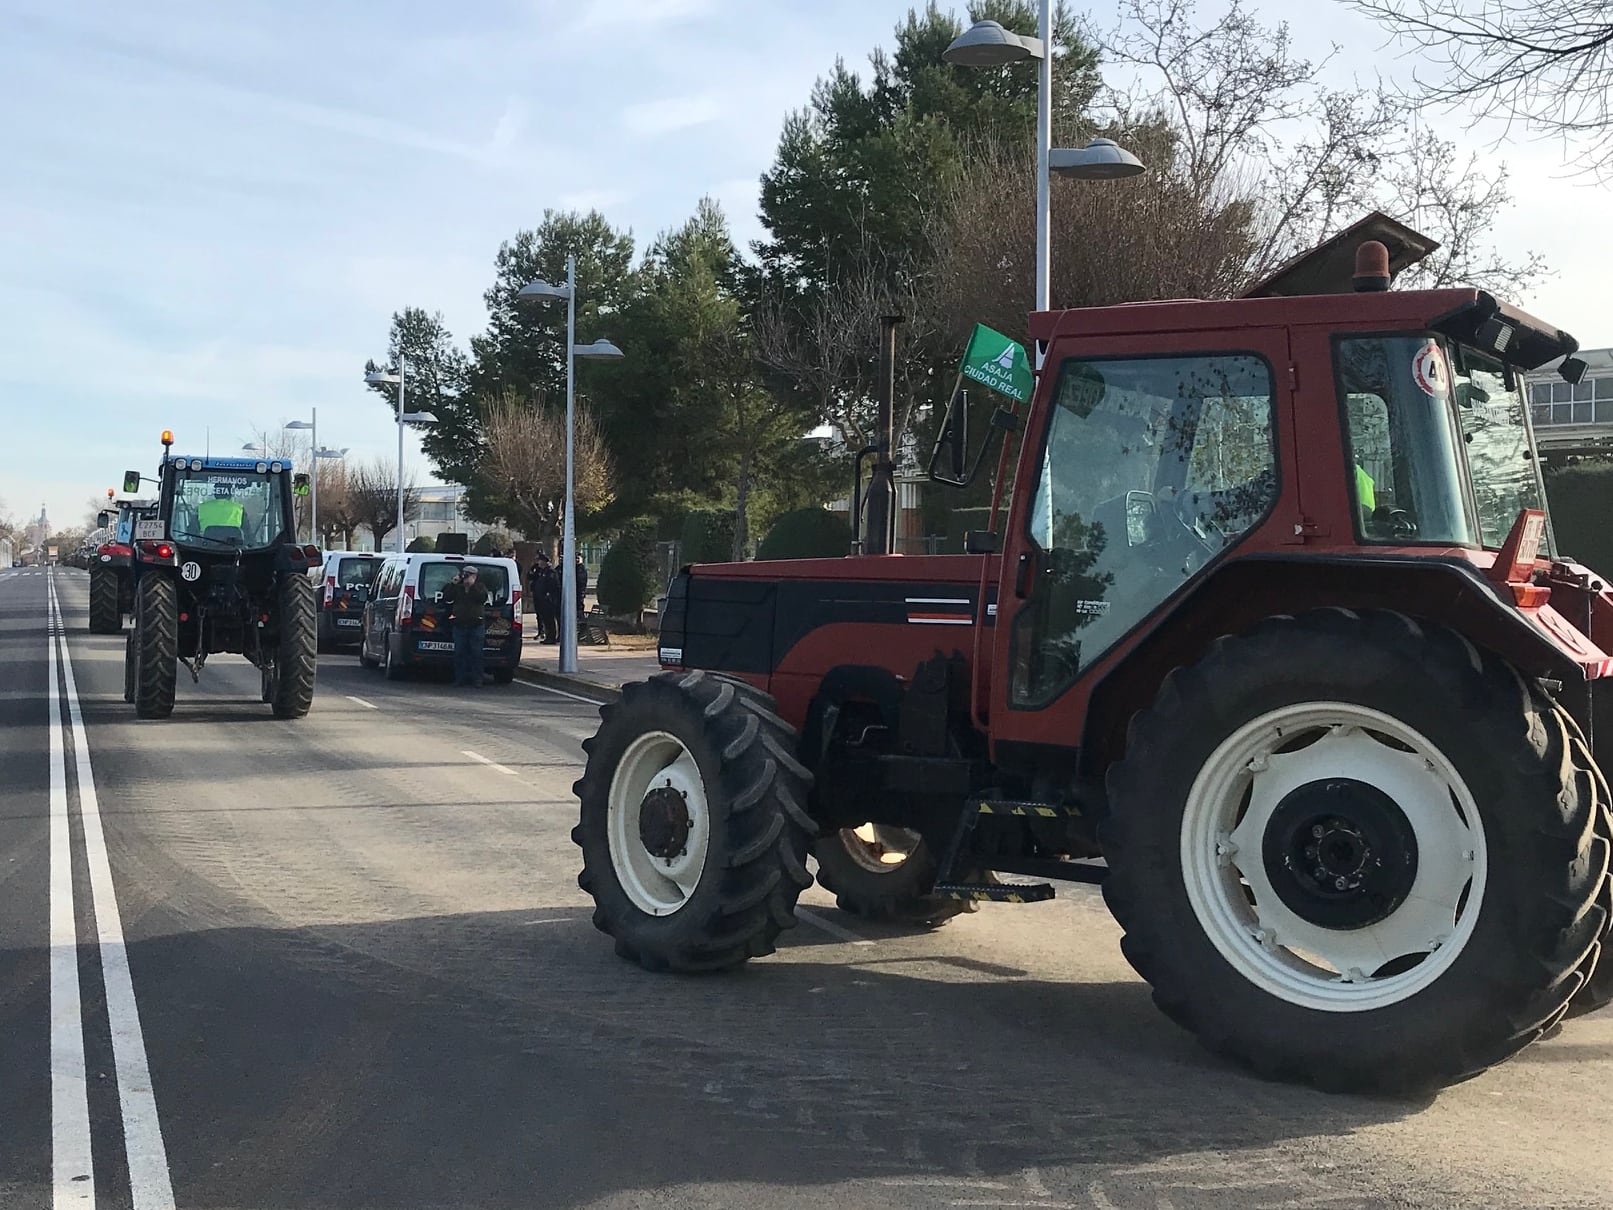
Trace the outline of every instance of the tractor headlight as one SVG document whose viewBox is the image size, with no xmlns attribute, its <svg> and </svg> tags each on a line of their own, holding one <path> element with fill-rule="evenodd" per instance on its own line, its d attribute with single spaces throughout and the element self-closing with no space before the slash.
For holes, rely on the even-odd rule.
<svg viewBox="0 0 1613 1210">
<path fill-rule="evenodd" d="M 194 472 L 201 471 L 203 468 L 203 463 L 201 459 L 197 458 L 193 458 L 189 464 L 189 468 Z"/>
<path fill-rule="evenodd" d="M 255 467 L 256 472 L 260 474 L 267 473 L 269 468 L 267 463 L 263 461 L 259 461 Z"/>
</svg>

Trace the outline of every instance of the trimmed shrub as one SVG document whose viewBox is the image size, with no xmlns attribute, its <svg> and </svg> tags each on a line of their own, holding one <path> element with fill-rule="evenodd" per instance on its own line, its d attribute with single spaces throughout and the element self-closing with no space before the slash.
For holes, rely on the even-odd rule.
<svg viewBox="0 0 1613 1210">
<path fill-rule="evenodd" d="M 758 552 L 758 559 L 834 558 L 849 554 L 852 537 L 849 525 L 844 519 L 822 508 L 806 508 L 783 514 L 775 523 L 761 543 Z"/>
<path fill-rule="evenodd" d="M 407 553 L 431 553 L 437 549 L 437 544 L 432 538 L 421 536 L 408 543 L 405 549 Z"/>
<path fill-rule="evenodd" d="M 1607 517 L 1613 509 L 1613 463 L 1602 461 L 1586 461 L 1548 471 L 1545 482 L 1556 541 L 1560 552 L 1605 575 L 1613 574 L 1613 529 L 1607 525 Z"/>
<path fill-rule="evenodd" d="M 468 535 L 456 532 L 438 534 L 434 548 L 437 553 L 466 555 L 469 551 Z"/>
<path fill-rule="evenodd" d="M 698 509 L 690 512 L 685 518 L 681 534 L 681 559 L 684 564 L 729 562 L 732 558 L 736 524 L 735 511 L 726 509 Z"/>
<path fill-rule="evenodd" d="M 653 594 L 652 580 L 646 562 L 634 543 L 619 541 L 611 547 L 602 560 L 595 587 L 599 603 L 607 613 L 618 615 L 636 614 L 647 605 Z"/>
<path fill-rule="evenodd" d="M 476 540 L 469 552 L 476 555 L 487 556 L 491 555 L 496 551 L 501 552 L 511 549 L 514 544 L 512 536 L 507 531 L 497 530 L 489 530 Z"/>
</svg>

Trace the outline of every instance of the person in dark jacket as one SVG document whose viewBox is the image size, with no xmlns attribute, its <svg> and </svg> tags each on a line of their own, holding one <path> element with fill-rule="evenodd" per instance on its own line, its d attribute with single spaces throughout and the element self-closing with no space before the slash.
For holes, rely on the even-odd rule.
<svg viewBox="0 0 1613 1210">
<path fill-rule="evenodd" d="M 545 644 L 558 643 L 561 587 L 558 575 L 545 552 L 539 551 L 531 573 L 530 588 L 534 611 L 537 617 L 540 641 Z"/>
<path fill-rule="evenodd" d="M 479 581 L 475 565 L 466 565 L 444 591 L 444 601 L 449 605 L 454 637 L 454 686 L 481 686 L 483 682 L 484 643 L 486 630 L 485 617 L 489 596 L 486 588 Z"/>
<path fill-rule="evenodd" d="M 585 599 L 589 581 L 588 572 L 580 551 L 576 556 L 576 609 L 579 620 L 583 619 L 586 613 Z"/>
</svg>

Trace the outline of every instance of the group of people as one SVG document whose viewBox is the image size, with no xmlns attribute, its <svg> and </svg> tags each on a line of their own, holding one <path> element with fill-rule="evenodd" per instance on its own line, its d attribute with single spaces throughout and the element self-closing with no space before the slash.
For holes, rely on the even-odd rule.
<svg viewBox="0 0 1613 1210">
<path fill-rule="evenodd" d="M 561 579 L 558 568 L 552 564 L 547 552 L 539 550 L 529 574 L 528 593 L 536 616 L 541 642 L 545 644 L 559 643 L 559 624 L 561 605 Z M 580 622 L 585 614 L 584 601 L 588 584 L 588 572 L 582 556 L 578 553 L 575 566 L 576 586 L 576 611 Z"/>
</svg>

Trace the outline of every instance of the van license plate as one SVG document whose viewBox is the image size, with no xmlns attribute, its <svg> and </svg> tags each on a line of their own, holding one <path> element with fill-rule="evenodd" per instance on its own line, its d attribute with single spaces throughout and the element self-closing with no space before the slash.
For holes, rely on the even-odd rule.
<svg viewBox="0 0 1613 1210">
<path fill-rule="evenodd" d="M 440 651 L 451 652 L 455 649 L 453 642 L 431 641 L 422 641 L 418 643 L 418 649 L 424 651 Z"/>
</svg>

